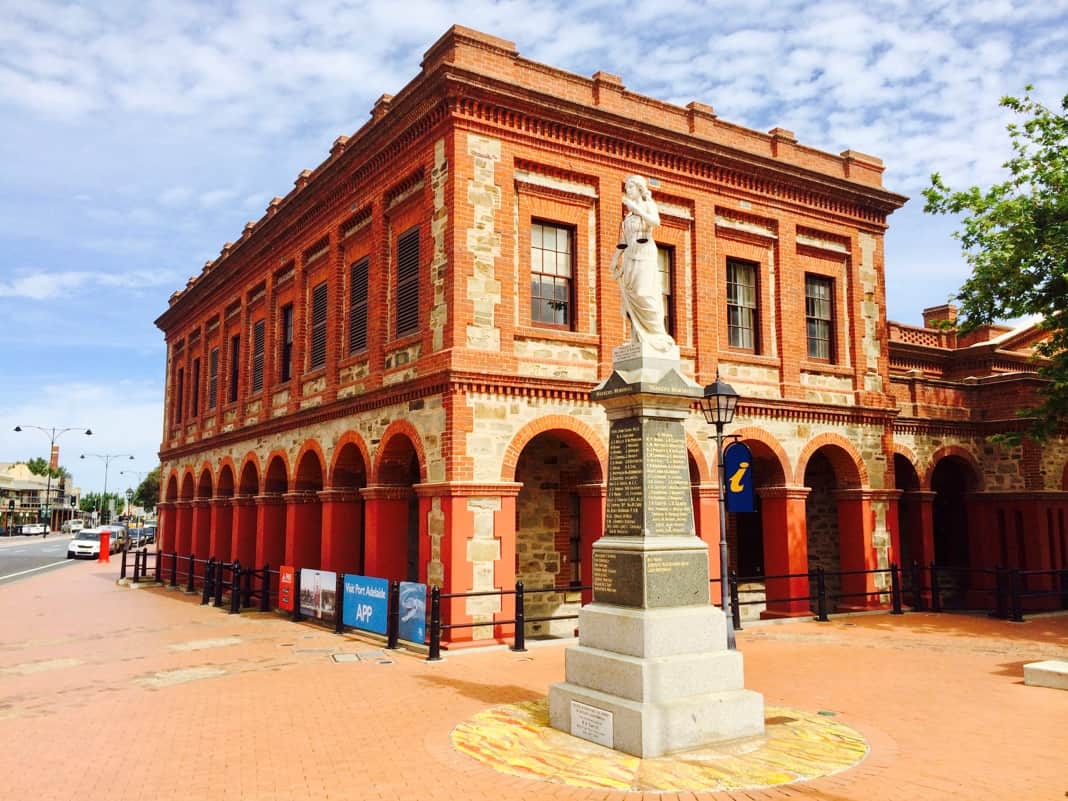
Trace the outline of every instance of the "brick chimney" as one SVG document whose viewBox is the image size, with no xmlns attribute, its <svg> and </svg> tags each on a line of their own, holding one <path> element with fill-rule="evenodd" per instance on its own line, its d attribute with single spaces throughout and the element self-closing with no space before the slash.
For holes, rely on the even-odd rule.
<svg viewBox="0 0 1068 801">
<path fill-rule="evenodd" d="M 950 303 L 937 306 L 926 308 L 922 311 L 925 328 L 938 328 L 939 324 L 945 322 L 954 323 L 958 315 L 958 307 Z"/>
</svg>

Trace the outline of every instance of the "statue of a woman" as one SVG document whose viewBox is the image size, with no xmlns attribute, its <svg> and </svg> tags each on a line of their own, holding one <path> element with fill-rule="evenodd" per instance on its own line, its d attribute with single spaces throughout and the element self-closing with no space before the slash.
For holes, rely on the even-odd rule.
<svg viewBox="0 0 1068 801">
<path fill-rule="evenodd" d="M 660 224 L 659 212 L 644 178 L 640 176 L 630 176 L 626 179 L 623 203 L 628 211 L 622 222 L 619 242 L 610 270 L 621 288 L 623 314 L 631 321 L 631 341 L 647 343 L 657 350 L 666 351 L 674 347 L 674 341 L 664 328 L 665 315 L 661 274 L 659 269 L 656 244 L 651 236 L 652 229 Z"/>
</svg>

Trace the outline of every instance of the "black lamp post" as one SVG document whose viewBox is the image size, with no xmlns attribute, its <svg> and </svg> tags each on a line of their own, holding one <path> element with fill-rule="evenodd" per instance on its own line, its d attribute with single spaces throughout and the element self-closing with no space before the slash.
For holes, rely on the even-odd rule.
<svg viewBox="0 0 1068 801">
<path fill-rule="evenodd" d="M 82 454 L 80 458 L 84 459 L 88 457 L 98 458 L 104 460 L 105 466 L 104 487 L 100 503 L 100 519 L 97 525 L 104 525 L 103 519 L 107 493 L 107 486 L 108 466 L 112 460 L 120 458 L 127 458 L 132 461 L 135 457 L 130 454 Z"/>
<path fill-rule="evenodd" d="M 47 519 L 45 536 L 51 529 L 51 487 L 52 469 L 51 462 L 56 441 L 62 434 L 81 427 L 44 427 L 33 425 L 27 425 L 26 428 L 37 429 L 50 437 L 50 446 L 48 460 L 47 479 L 45 505 Z M 16 425 L 14 432 L 22 432 L 23 426 Z M 91 429 L 86 428 L 84 433 L 88 436 L 92 435 Z"/>
<path fill-rule="evenodd" d="M 728 649 L 735 649 L 735 639 L 730 602 L 728 580 L 728 553 L 726 535 L 726 503 L 725 490 L 726 478 L 723 460 L 723 429 L 732 422 L 739 395 L 730 385 L 720 379 L 718 373 L 715 382 L 705 387 L 701 404 L 702 411 L 707 422 L 715 427 L 715 433 L 719 477 L 718 488 L 720 543 L 720 576 L 722 608 L 726 619 L 726 632 Z"/>
</svg>

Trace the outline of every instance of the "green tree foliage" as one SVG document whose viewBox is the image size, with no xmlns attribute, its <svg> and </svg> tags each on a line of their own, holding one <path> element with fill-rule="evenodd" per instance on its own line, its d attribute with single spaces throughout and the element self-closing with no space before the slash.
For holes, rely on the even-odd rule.
<svg viewBox="0 0 1068 801">
<path fill-rule="evenodd" d="M 91 492 L 83 494 L 80 499 L 79 508 L 81 511 L 88 512 L 100 509 L 105 509 L 109 508 L 109 501 L 113 500 L 116 511 L 116 513 L 122 513 L 126 505 L 125 497 L 122 493 L 109 491 L 105 496 L 100 493 Z"/>
<path fill-rule="evenodd" d="M 64 467 L 51 468 L 47 460 L 40 457 L 34 457 L 25 463 L 32 474 L 40 476 L 45 476 L 49 474 L 55 479 L 61 478 L 70 478 L 69 472 Z"/>
<path fill-rule="evenodd" d="M 133 502 L 148 511 L 153 510 L 158 502 L 161 469 L 158 465 L 154 470 L 149 473 L 138 487 L 134 495 Z"/>
<path fill-rule="evenodd" d="M 1004 164 L 1008 178 L 984 191 L 977 187 L 956 191 L 949 189 L 937 172 L 924 193 L 927 213 L 962 215 L 961 228 L 955 235 L 973 272 L 955 297 L 960 304 L 960 328 L 964 332 L 994 321 L 1034 315 L 1048 336 L 1037 348 L 1037 354 L 1047 360 L 1038 367 L 1039 374 L 1048 381 L 1040 391 L 1042 400 L 1036 408 L 1021 410 L 1021 415 L 1029 417 L 1027 434 L 1043 439 L 1068 424 L 1068 258 L 1068 94 L 1062 100 L 1058 112 L 1031 98 L 1032 86 L 1027 86 L 1023 97 L 1004 97 L 1000 103 L 1021 118 L 1007 126 L 1013 156 Z"/>
</svg>

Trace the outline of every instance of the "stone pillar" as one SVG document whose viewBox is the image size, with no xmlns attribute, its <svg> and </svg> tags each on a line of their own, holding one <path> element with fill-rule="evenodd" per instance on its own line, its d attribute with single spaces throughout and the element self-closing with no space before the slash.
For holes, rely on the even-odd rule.
<svg viewBox="0 0 1068 801">
<path fill-rule="evenodd" d="M 566 650 L 565 681 L 549 687 L 550 723 L 556 728 L 640 757 L 653 757 L 718 741 L 763 734 L 763 696 L 744 689 L 742 654 L 727 648 L 724 612 L 709 604 L 708 548 L 695 534 L 684 425 L 702 389 L 680 373 L 677 349 L 664 355 L 641 343 L 615 349 L 612 375 L 591 393 L 591 399 L 604 404 L 610 424 L 609 461 L 605 535 L 593 545 L 593 602 L 580 610 L 580 644 Z"/>
<path fill-rule="evenodd" d="M 222 561 L 226 561 L 232 559 L 232 524 L 233 520 L 232 497 L 214 497 L 210 503 L 210 556 Z"/>
<path fill-rule="evenodd" d="M 210 509 L 211 501 L 206 498 L 197 498 L 192 503 L 192 538 L 191 551 L 196 555 L 196 563 L 194 569 L 195 574 L 199 576 L 204 575 L 206 567 L 200 562 L 206 562 L 211 555 L 211 514 Z"/>
<path fill-rule="evenodd" d="M 232 516 L 231 559 L 240 561 L 243 566 L 261 568 L 263 563 L 256 560 L 257 504 L 255 496 L 249 495 L 238 495 L 232 501 Z M 271 567 L 277 568 L 278 564 Z"/>
<path fill-rule="evenodd" d="M 810 616 L 814 603 L 807 600 L 809 593 L 806 512 L 806 500 L 811 490 L 807 486 L 760 487 L 761 509 L 764 545 L 765 575 L 769 577 L 790 575 L 796 578 L 766 578 L 766 609 L 760 614 L 763 619 Z M 783 598 L 801 599 L 792 601 L 774 600 Z"/>
<path fill-rule="evenodd" d="M 176 537 L 175 548 L 179 555 L 186 556 L 192 551 L 192 524 L 193 502 L 189 500 L 180 500 L 175 502 L 176 520 Z"/>
<path fill-rule="evenodd" d="M 356 488 L 323 490 L 317 494 L 321 504 L 321 564 L 323 570 L 346 573 L 363 574 L 363 502 Z"/>
<path fill-rule="evenodd" d="M 321 560 L 321 509 L 317 493 L 313 491 L 298 490 L 283 494 L 286 507 L 285 564 L 297 568 L 320 569 Z"/>
<path fill-rule="evenodd" d="M 281 493 L 266 493 L 256 497 L 257 509 L 255 564 L 260 567 L 266 562 L 275 570 L 285 563 L 285 541 L 286 511 L 285 502 Z"/>
</svg>

